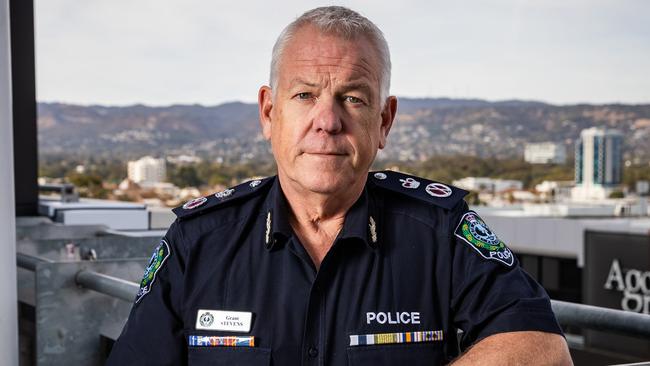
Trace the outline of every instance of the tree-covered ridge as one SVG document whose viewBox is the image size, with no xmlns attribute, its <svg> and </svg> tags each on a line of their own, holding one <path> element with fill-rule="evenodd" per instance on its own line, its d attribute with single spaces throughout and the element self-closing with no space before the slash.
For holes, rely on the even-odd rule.
<svg viewBox="0 0 650 366">
<path fill-rule="evenodd" d="M 526 142 L 552 141 L 563 144 L 571 157 L 575 141 L 583 129 L 595 126 L 619 129 L 624 135 L 624 158 L 635 163 L 650 162 L 650 105 L 572 105 L 562 106 L 520 101 L 492 102 L 476 100 L 428 99 L 399 98 L 397 119 L 390 133 L 388 147 L 379 154 L 380 160 L 399 161 L 420 161 L 434 156 L 459 154 L 503 159 L 522 157 Z M 75 154 L 107 158 L 134 159 L 144 155 L 194 154 L 207 159 L 235 163 L 251 161 L 270 160 L 269 144 L 260 135 L 257 106 L 253 104 L 231 103 L 209 107 L 197 105 L 153 107 L 139 105 L 124 107 L 84 106 L 38 103 L 39 150 L 45 154 Z"/>
</svg>

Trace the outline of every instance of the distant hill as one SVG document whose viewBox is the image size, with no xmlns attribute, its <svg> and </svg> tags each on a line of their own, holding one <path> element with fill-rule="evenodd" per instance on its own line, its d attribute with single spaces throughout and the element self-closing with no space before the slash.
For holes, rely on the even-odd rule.
<svg viewBox="0 0 650 366">
<path fill-rule="evenodd" d="M 491 102 L 482 100 L 446 99 L 421 99 L 399 98 L 397 120 L 390 134 L 388 147 L 380 153 L 380 158 L 400 160 L 416 160 L 435 155 L 471 154 L 483 157 L 512 157 L 523 156 L 524 144 L 528 142 L 553 141 L 565 144 L 571 154 L 574 142 L 583 128 L 598 126 L 620 129 L 625 135 L 624 153 L 626 158 L 643 162 L 650 161 L 650 105 L 574 105 L 560 106 L 531 101 L 511 101 Z M 258 111 L 256 104 L 228 103 L 216 106 L 176 105 L 165 107 L 152 107 L 137 105 L 124 107 L 84 106 L 53 103 L 38 103 L 38 129 L 40 154 L 105 155 L 130 158 L 147 154 L 162 155 L 192 153 L 212 158 L 220 157 L 226 160 L 264 159 L 269 157 L 269 147 L 259 133 Z"/>
</svg>

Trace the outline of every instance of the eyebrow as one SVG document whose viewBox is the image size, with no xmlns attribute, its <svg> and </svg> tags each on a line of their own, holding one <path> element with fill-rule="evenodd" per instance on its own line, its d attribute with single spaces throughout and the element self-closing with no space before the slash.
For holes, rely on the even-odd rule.
<svg viewBox="0 0 650 366">
<path fill-rule="evenodd" d="M 367 83 L 363 82 L 353 82 L 343 85 L 342 88 L 341 88 L 343 92 L 347 92 L 351 90 L 359 90 L 368 95 L 372 95 L 372 89 Z"/>
</svg>

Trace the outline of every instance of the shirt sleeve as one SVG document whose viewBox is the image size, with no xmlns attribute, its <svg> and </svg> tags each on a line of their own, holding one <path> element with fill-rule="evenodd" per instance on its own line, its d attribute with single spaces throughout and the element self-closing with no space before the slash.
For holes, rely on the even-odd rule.
<svg viewBox="0 0 650 366">
<path fill-rule="evenodd" d="M 452 213 L 450 226 L 453 256 L 452 265 L 452 286 L 451 309 L 454 322 L 457 327 L 463 330 L 460 345 L 463 349 L 490 335 L 506 332 L 521 331 L 538 331 L 563 334 L 552 311 L 549 297 L 543 288 L 521 268 L 514 254 L 510 250 L 475 212 L 469 210 L 467 205 L 463 200 Z"/>
<path fill-rule="evenodd" d="M 114 345 L 106 364 L 110 366 L 149 365 L 186 365 L 186 350 L 181 309 L 183 294 L 183 281 L 185 253 L 177 221 L 169 229 L 161 241 L 156 247 L 148 263 L 135 300 L 128 319 L 119 338 Z"/>
</svg>

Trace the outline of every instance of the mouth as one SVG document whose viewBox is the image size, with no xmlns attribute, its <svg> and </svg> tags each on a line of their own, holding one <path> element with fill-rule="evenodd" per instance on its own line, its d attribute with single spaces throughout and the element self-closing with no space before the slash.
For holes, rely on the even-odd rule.
<svg viewBox="0 0 650 366">
<path fill-rule="evenodd" d="M 340 152 L 332 151 L 305 151 L 304 154 L 313 155 L 333 156 L 343 156 L 348 154 Z"/>
</svg>

